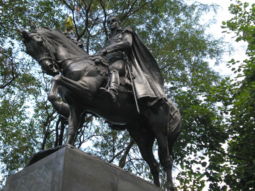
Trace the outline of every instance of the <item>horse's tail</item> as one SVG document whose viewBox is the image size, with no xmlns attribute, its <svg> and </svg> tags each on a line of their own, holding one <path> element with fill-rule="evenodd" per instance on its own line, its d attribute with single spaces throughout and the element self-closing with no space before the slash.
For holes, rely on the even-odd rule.
<svg viewBox="0 0 255 191">
<path fill-rule="evenodd" d="M 169 113 L 170 117 L 169 115 L 168 133 L 168 145 L 170 154 L 172 154 L 172 152 L 173 146 L 177 139 L 180 133 L 181 129 L 181 115 L 179 111 L 175 105 L 169 100 L 168 101 Z"/>
</svg>

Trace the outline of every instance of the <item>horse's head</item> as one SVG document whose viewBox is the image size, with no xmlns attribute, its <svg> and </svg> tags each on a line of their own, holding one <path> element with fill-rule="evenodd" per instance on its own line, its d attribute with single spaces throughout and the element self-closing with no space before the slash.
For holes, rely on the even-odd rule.
<svg viewBox="0 0 255 191">
<path fill-rule="evenodd" d="M 48 75 L 52 75 L 53 76 L 59 73 L 58 67 L 55 60 L 53 50 L 49 50 L 49 47 L 46 46 L 44 40 L 40 34 L 36 32 L 32 32 L 22 31 L 22 33 L 23 41 L 26 47 L 26 52 L 36 60 L 37 60 L 40 65 L 41 65 L 43 71 L 47 73 Z"/>
<path fill-rule="evenodd" d="M 29 32 L 23 31 L 22 34 L 24 41 L 24 43 L 27 49 L 27 53 L 37 60 L 42 67 L 43 71 L 50 75 L 54 75 L 58 73 L 61 68 L 61 70 L 64 68 L 63 63 L 66 60 L 71 60 L 77 58 L 89 57 L 90 56 L 75 43 L 65 35 L 57 30 L 53 30 L 44 28 L 39 28 L 34 32 Z"/>
</svg>

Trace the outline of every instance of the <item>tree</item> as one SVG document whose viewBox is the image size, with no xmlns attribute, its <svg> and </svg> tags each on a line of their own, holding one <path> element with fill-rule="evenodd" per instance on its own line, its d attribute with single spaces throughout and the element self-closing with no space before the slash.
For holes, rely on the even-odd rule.
<svg viewBox="0 0 255 191">
<path fill-rule="evenodd" d="M 42 94 L 47 87 L 42 83 L 43 75 L 39 71 L 37 66 L 34 61 L 24 55 L 24 50 L 22 46 L 19 31 L 25 27 L 30 30 L 36 25 L 47 26 L 58 26 L 58 23 L 61 23 L 61 16 L 58 12 L 55 3 L 53 7 L 52 1 L 25 1 L 27 0 L 15 1 L 0 1 L 0 57 L 0 98 L 0 108 L 1 112 L 0 117 L 0 144 L 1 174 L 4 176 L 11 174 L 24 167 L 31 155 L 39 150 L 43 135 L 40 128 L 41 125 L 36 125 L 41 121 L 37 118 L 33 119 L 33 115 L 36 116 L 39 112 L 43 113 L 45 107 L 41 107 L 41 103 L 46 101 Z M 40 107 L 42 109 L 36 109 Z"/>
<path fill-rule="evenodd" d="M 231 101 L 229 109 L 230 117 L 228 127 L 228 132 L 231 136 L 228 142 L 228 152 L 230 156 L 228 160 L 230 166 L 226 173 L 225 181 L 232 190 L 255 190 L 255 165 L 254 160 L 255 156 L 254 147 L 255 149 L 254 141 L 255 137 L 254 118 L 255 110 L 254 106 L 255 96 L 254 92 L 255 78 L 255 69 L 254 65 L 255 57 L 255 29 L 254 25 L 255 17 L 255 4 L 249 4 L 238 0 L 229 7 L 229 11 L 233 15 L 231 19 L 223 23 L 225 28 L 235 33 L 236 41 L 245 41 L 247 44 L 247 48 L 246 53 L 247 57 L 243 62 L 234 60 L 230 61 L 231 66 L 237 75 L 236 79 L 231 88 L 232 93 L 231 96 Z"/>
</svg>

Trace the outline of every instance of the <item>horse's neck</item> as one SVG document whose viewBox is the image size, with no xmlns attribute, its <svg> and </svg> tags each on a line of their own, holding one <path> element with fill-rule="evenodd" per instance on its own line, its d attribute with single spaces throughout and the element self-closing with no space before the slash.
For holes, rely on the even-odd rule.
<svg viewBox="0 0 255 191">
<path fill-rule="evenodd" d="M 68 52 L 68 50 L 62 46 L 60 46 L 57 48 L 56 55 L 56 59 L 58 63 L 60 63 L 63 68 L 64 68 L 70 63 L 70 59 L 74 58 L 76 56 Z"/>
</svg>

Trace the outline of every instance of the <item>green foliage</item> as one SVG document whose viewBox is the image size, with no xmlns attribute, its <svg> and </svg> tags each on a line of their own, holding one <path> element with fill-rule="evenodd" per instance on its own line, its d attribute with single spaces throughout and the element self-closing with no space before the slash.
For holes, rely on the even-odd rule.
<svg viewBox="0 0 255 191">
<path fill-rule="evenodd" d="M 26 29 L 30 30 L 37 25 L 38 26 L 58 26 L 62 22 L 61 15 L 53 5 L 52 1 L 28 1 L 24 0 L 20 1 L 15 0 L 11 1 L 7 0 L 8 1 L 0 1 L 0 76 L 0 143 L 1 177 L 16 172 L 25 166 L 32 155 L 39 150 L 41 145 L 43 134 L 37 127 L 35 122 L 37 119 L 33 119 L 33 114 L 36 114 L 36 109 L 41 101 L 44 86 L 41 82 L 43 78 L 42 74 L 38 72 L 38 66 L 25 56 L 22 46 L 19 30 Z"/>
<path fill-rule="evenodd" d="M 254 65 L 255 53 L 255 30 L 254 26 L 255 16 L 255 4 L 250 5 L 244 2 L 237 1 L 228 8 L 233 16 L 230 20 L 223 23 L 225 28 L 235 33 L 236 37 L 236 41 L 243 41 L 247 42 L 247 50 L 246 52 L 247 58 L 241 65 L 239 61 L 231 60 L 230 64 L 234 67 L 238 63 L 240 64 L 234 70 L 239 74 L 237 77 L 237 82 L 233 83 L 232 93 L 232 97 L 229 110 L 231 116 L 229 120 L 228 132 L 230 136 L 228 143 L 228 152 L 230 156 L 228 160 L 230 165 L 226 172 L 225 182 L 227 183 L 232 190 L 255 190 L 255 165 L 254 160 L 255 156 L 254 143 L 255 136 L 254 119 L 255 110 L 254 106 L 255 96 L 254 92 L 255 80 L 255 69 Z"/>
</svg>

